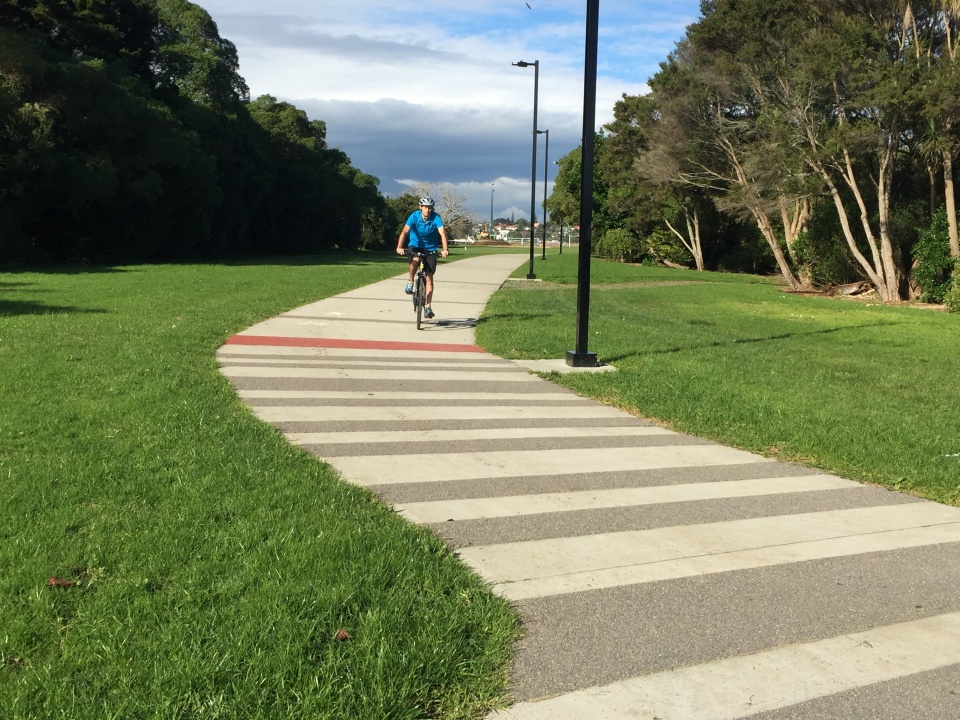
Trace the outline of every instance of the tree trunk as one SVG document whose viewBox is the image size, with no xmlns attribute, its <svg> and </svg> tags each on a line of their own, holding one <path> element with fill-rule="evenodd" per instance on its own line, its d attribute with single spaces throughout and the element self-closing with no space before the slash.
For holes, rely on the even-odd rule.
<svg viewBox="0 0 960 720">
<path fill-rule="evenodd" d="M 810 201 L 806 198 L 800 199 L 793 202 L 793 211 L 792 216 L 786 198 L 781 195 L 779 204 L 787 249 L 792 266 L 798 268 L 799 280 L 803 288 L 811 288 L 813 284 L 812 271 L 809 266 L 801 266 L 795 254 L 795 243 L 801 235 L 807 231 L 811 214 Z"/>
<path fill-rule="evenodd" d="M 763 210 L 754 206 L 751 211 L 763 236 L 767 241 L 776 260 L 782 276 L 792 290 L 802 290 L 802 286 L 793 273 L 768 216 Z"/>
<path fill-rule="evenodd" d="M 858 183 L 849 151 L 844 147 L 843 152 L 844 166 L 837 168 L 853 194 L 860 212 L 861 224 L 871 252 L 872 262 L 866 259 L 857 246 L 843 202 L 830 170 L 817 160 L 809 159 L 810 165 L 820 174 L 830 191 L 850 251 L 876 287 L 879 295 L 885 301 L 894 301 L 900 299 L 897 275 L 888 229 L 890 188 L 895 150 L 888 146 L 880 156 L 880 177 L 877 182 L 879 215 L 881 230 L 881 240 L 879 245 L 870 223 L 870 215 Z"/>
<path fill-rule="evenodd" d="M 943 171 L 945 191 L 945 205 L 949 229 L 949 238 L 951 257 L 956 258 L 960 257 L 960 234 L 958 234 L 958 224 L 954 189 L 953 166 L 953 158 L 950 150 L 944 150 L 942 154 L 943 158 Z"/>
<path fill-rule="evenodd" d="M 781 247 L 768 215 L 757 202 L 747 203 L 747 208 L 754 217 L 776 260 L 782 276 L 792 290 L 801 290 L 800 284 L 791 270 L 790 265 Z M 750 190 L 752 185 L 748 178 L 746 170 L 741 162 L 736 147 L 728 138 L 720 138 L 720 144 L 727 156 L 738 184 L 744 188 Z"/>
<path fill-rule="evenodd" d="M 894 162 L 898 147 L 897 142 L 892 140 L 881 155 L 880 164 L 880 172 L 876 184 L 878 198 L 882 270 L 886 281 L 886 293 L 881 296 L 887 301 L 901 300 L 899 280 L 899 273 L 896 263 L 890 231 L 890 212 Z M 869 228 L 868 216 L 864 216 L 863 220 L 865 227 Z M 868 238 L 873 246 L 873 241 L 868 230 Z M 851 165 L 850 170 L 851 177 L 853 172 Z"/>
<path fill-rule="evenodd" d="M 938 207 L 937 198 L 937 192 L 936 169 L 932 163 L 933 162 L 928 162 L 926 167 L 929 180 L 929 211 L 931 218 L 936 212 Z"/>
<path fill-rule="evenodd" d="M 696 209 L 692 213 L 685 207 L 683 207 L 687 228 L 687 236 L 685 236 L 675 228 L 673 226 L 668 219 L 664 218 L 665 223 L 668 227 L 681 242 L 694 259 L 696 268 L 699 272 L 705 269 L 704 265 L 699 223 L 699 218 Z"/>
<path fill-rule="evenodd" d="M 689 233 L 692 241 L 693 253 L 697 271 L 704 271 L 705 267 L 704 264 L 698 212 L 695 209 L 692 214 L 692 219 L 690 213 L 685 211 Z"/>
<path fill-rule="evenodd" d="M 850 225 L 848 216 L 838 189 L 829 173 L 825 169 L 817 168 L 828 187 L 836 209 L 849 250 L 883 297 L 886 293 L 885 282 L 874 266 L 863 256 L 858 247 Z"/>
</svg>

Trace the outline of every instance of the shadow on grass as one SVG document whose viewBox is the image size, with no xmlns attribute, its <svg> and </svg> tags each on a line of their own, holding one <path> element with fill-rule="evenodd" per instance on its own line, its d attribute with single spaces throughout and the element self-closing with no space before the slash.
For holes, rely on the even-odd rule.
<svg viewBox="0 0 960 720">
<path fill-rule="evenodd" d="M 494 320 L 505 319 L 525 321 L 533 321 L 548 318 L 553 318 L 553 315 L 546 313 L 498 313 L 481 317 L 477 322 L 478 325 Z"/>
<path fill-rule="evenodd" d="M 9 317 L 29 315 L 74 314 L 107 314 L 107 310 L 92 309 L 69 306 L 63 306 L 49 305 L 37 302 L 0 300 L 0 317 Z"/>
<path fill-rule="evenodd" d="M 32 264 L 28 265 L 0 265 L 0 273 L 15 275 L 22 273 L 57 275 L 117 274 L 122 273 L 127 273 L 135 271 L 127 268 L 106 266 L 76 264 L 76 265 L 59 264 L 41 265 Z M 0 283 L 0 288 L 6 287 L 7 283 Z M 12 283 L 9 285 L 16 285 L 19 283 Z"/>
<path fill-rule="evenodd" d="M 611 363 L 633 357 L 694 351 L 720 347 L 731 347 L 736 345 L 771 342 L 809 336 L 824 335 L 847 331 L 861 330 L 871 328 L 893 326 L 901 323 L 885 321 L 805 332 L 796 332 L 777 334 L 759 338 L 740 338 L 728 341 L 717 341 L 706 343 L 677 346 L 670 348 L 654 349 L 611 356 L 603 358 L 605 362 Z"/>
<path fill-rule="evenodd" d="M 115 266 L 79 263 L 22 264 L 0 265 L 0 272 L 12 274 L 29 273 L 75 275 L 107 273 L 122 273 L 137 272 L 137 266 L 142 265 L 156 266 L 202 265 L 232 267 L 277 266 L 286 267 L 298 267 L 340 265 L 355 266 L 376 265 L 405 259 L 388 250 L 372 250 L 366 251 L 344 250 L 320 254 L 283 256 L 273 255 L 255 256 L 215 259 L 188 259 L 172 262 L 156 260 L 131 261 L 127 263 L 120 263 Z"/>
<path fill-rule="evenodd" d="M 357 266 L 378 265 L 399 261 L 406 265 L 408 260 L 392 251 L 380 250 L 368 251 L 334 251 L 327 254 L 309 255 L 274 256 L 254 256 L 217 261 L 213 261 L 209 263 L 228 267 L 246 267 L 265 266 L 298 267 L 340 265 Z M 204 264 L 200 263 L 182 263 L 185 264 Z"/>
</svg>

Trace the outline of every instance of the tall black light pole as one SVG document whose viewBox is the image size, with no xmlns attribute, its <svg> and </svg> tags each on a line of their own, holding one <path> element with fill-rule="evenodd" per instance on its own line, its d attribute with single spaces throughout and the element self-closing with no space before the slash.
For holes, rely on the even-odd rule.
<svg viewBox="0 0 960 720">
<path fill-rule="evenodd" d="M 576 349 L 567 352 L 566 365 L 576 367 L 594 367 L 598 364 L 596 354 L 588 351 L 588 335 L 590 280 L 590 261 L 592 232 L 595 129 L 599 11 L 599 0 L 587 0 L 585 68 L 582 149 L 582 172 L 580 202 L 580 230 L 578 264 L 578 287 L 576 321 Z"/>
<path fill-rule="evenodd" d="M 560 225 L 560 229 L 559 250 L 559 254 L 562 255 L 563 241 L 563 221 L 561 218 Z M 559 170 L 559 161 L 554 161 L 554 164 L 557 165 Z"/>
<path fill-rule="evenodd" d="M 532 63 L 520 60 L 512 65 L 524 68 L 534 65 L 535 72 L 533 119 L 532 164 L 531 197 L 530 240 L 530 248 L 529 267 L 527 279 L 536 279 L 534 272 L 534 256 L 535 234 L 534 222 L 536 198 L 536 173 L 537 133 L 538 85 L 539 59 Z"/>
<path fill-rule="evenodd" d="M 543 217 L 542 221 L 543 231 L 542 258 L 545 261 L 545 251 L 547 239 L 547 202 L 548 168 L 549 144 L 549 129 L 542 131 L 538 131 L 538 134 L 545 134 L 544 171 L 544 190 L 543 213 Z"/>
<path fill-rule="evenodd" d="M 490 217 L 490 224 L 488 230 L 488 241 L 493 239 L 492 231 L 493 233 L 494 209 L 494 195 L 495 191 L 494 186 L 496 184 L 491 184 L 491 194 Z"/>
</svg>

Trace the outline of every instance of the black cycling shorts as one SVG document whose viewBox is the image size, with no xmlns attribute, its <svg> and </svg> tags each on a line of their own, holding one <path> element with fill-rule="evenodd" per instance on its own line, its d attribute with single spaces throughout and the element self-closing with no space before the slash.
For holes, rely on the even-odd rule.
<svg viewBox="0 0 960 720">
<path fill-rule="evenodd" d="M 409 247 L 408 252 L 411 256 L 415 254 L 423 254 L 424 260 L 425 272 L 431 276 L 435 273 L 437 265 L 437 253 L 426 251 L 420 248 L 414 247 Z"/>
</svg>

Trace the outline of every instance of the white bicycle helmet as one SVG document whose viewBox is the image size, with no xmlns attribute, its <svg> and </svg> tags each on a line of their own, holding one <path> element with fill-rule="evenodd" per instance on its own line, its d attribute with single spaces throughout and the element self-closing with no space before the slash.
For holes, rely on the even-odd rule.
<svg viewBox="0 0 960 720">
<path fill-rule="evenodd" d="M 434 207 L 435 203 L 433 198 L 429 196 L 424 196 L 419 199 L 419 205 L 422 206 Z"/>
</svg>

